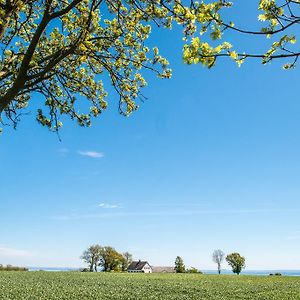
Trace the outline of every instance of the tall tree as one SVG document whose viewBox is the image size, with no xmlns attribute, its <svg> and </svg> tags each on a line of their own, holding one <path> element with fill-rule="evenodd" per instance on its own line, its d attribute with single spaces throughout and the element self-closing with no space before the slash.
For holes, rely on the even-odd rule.
<svg viewBox="0 0 300 300">
<path fill-rule="evenodd" d="M 93 271 L 97 272 L 97 267 L 99 263 L 101 256 L 102 252 L 102 248 L 101 246 L 96 244 L 91 246 L 86 250 L 83 253 L 81 257 L 81 260 L 82 258 L 84 262 L 88 264 L 90 272 L 94 272 Z"/>
<path fill-rule="evenodd" d="M 127 271 L 128 267 L 132 261 L 132 254 L 128 253 L 130 252 L 126 252 L 124 253 L 123 254 L 122 270 L 123 271 Z"/>
<path fill-rule="evenodd" d="M 227 254 L 226 259 L 227 263 L 231 266 L 233 273 L 239 275 L 242 269 L 245 268 L 245 258 L 243 257 L 238 253 L 232 253 L 228 255 Z"/>
<path fill-rule="evenodd" d="M 219 250 L 214 250 L 213 255 L 212 253 L 212 258 L 215 263 L 217 264 L 218 268 L 218 274 L 221 274 L 221 265 L 224 260 L 225 254 L 222 250 L 218 249 Z"/>
<path fill-rule="evenodd" d="M 104 246 L 106 247 L 102 247 L 100 260 L 99 261 L 99 266 L 101 266 L 103 271 L 107 272 L 108 271 L 118 271 L 122 270 L 122 267 L 124 259 L 123 255 L 115 250 L 116 249 L 110 246 Z"/>
<path fill-rule="evenodd" d="M 90 126 L 92 118 L 99 116 L 108 107 L 107 94 L 103 82 L 109 79 L 117 94 L 120 113 L 127 116 L 138 108 L 137 99 L 142 98 L 141 89 L 147 84 L 142 74 L 144 70 L 152 71 L 161 78 L 169 78 L 171 74 L 167 60 L 159 54 L 158 48 L 151 49 L 146 45 L 151 32 L 151 26 L 170 28 L 176 24 L 182 25 L 185 43 L 183 54 L 183 61 L 188 64 L 200 63 L 208 67 L 214 66 L 220 57 L 230 57 L 240 65 L 246 58 L 260 58 L 264 64 L 274 59 L 290 59 L 285 68 L 293 68 L 300 54 L 295 46 L 296 38 L 291 32 L 300 24 L 300 18 L 297 14 L 300 5 L 299 1 L 289 0 L 258 0 L 258 7 L 260 11 L 259 20 L 267 24 L 258 31 L 253 31 L 236 26 L 225 17 L 224 10 L 233 6 L 232 2 L 225 0 L 218 0 L 205 2 L 190 0 L 66 0 L 0 0 L 0 7 L 0 117 L 3 123 L 11 123 L 15 126 L 33 94 L 36 94 L 37 121 L 52 130 L 58 130 L 62 125 L 62 115 L 77 121 L 80 126 Z M 244 35 L 274 37 L 264 52 L 253 53 L 243 49 L 239 52 L 228 41 L 230 32 Z M 204 37 L 200 40 L 199 31 Z M 226 41 L 222 38 L 226 32 Z"/>
<path fill-rule="evenodd" d="M 175 269 L 176 273 L 185 273 L 185 266 L 183 260 L 180 256 L 177 256 L 175 260 Z"/>
</svg>

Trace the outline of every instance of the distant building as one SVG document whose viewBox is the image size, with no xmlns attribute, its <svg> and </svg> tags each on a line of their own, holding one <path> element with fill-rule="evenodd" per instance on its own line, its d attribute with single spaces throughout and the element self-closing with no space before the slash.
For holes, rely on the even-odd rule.
<svg viewBox="0 0 300 300">
<path fill-rule="evenodd" d="M 143 261 L 139 260 L 140 261 L 134 261 L 129 265 L 128 270 L 129 273 L 152 273 L 152 268 L 148 262 L 147 261 Z"/>
<path fill-rule="evenodd" d="M 152 269 L 153 273 L 176 273 L 175 269 L 174 267 L 162 266 L 153 266 Z"/>
</svg>

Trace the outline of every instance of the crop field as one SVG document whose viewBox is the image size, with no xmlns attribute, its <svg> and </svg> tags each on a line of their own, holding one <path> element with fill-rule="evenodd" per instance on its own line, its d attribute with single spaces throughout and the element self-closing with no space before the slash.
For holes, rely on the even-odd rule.
<svg viewBox="0 0 300 300">
<path fill-rule="evenodd" d="M 124 274 L 61 272 L 0 272 L 0 300 L 72 300 L 89 300 L 132 299 L 137 300 L 141 299 L 154 300 L 162 299 L 167 300 L 174 299 L 221 300 L 252 299 L 269 300 L 293 300 L 300 299 L 300 277 L 269 277 L 222 275 L 176 274 Z"/>
</svg>

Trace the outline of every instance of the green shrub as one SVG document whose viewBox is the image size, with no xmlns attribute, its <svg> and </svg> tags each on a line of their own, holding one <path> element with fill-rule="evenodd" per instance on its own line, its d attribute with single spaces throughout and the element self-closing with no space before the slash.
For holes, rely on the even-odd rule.
<svg viewBox="0 0 300 300">
<path fill-rule="evenodd" d="M 193 267 L 191 267 L 191 268 L 186 270 L 186 273 L 195 273 L 202 274 L 202 272 L 197 269 Z"/>
</svg>

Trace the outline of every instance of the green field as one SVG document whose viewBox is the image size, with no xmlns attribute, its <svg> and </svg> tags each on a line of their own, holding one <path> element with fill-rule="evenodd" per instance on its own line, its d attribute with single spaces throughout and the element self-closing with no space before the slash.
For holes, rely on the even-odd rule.
<svg viewBox="0 0 300 300">
<path fill-rule="evenodd" d="M 70 300 L 119 299 L 152 299 L 150 300 L 163 299 L 167 300 L 172 299 L 208 299 L 224 300 L 247 299 L 252 300 L 257 299 L 264 300 L 273 299 L 284 300 L 288 299 L 293 300 L 300 299 L 300 277 L 270 277 L 248 276 L 221 275 L 175 274 L 129 274 L 97 273 L 55 272 L 0 272 L 0 300 L 51 300 L 57 299 L 61 300 L 66 299 Z"/>
</svg>

